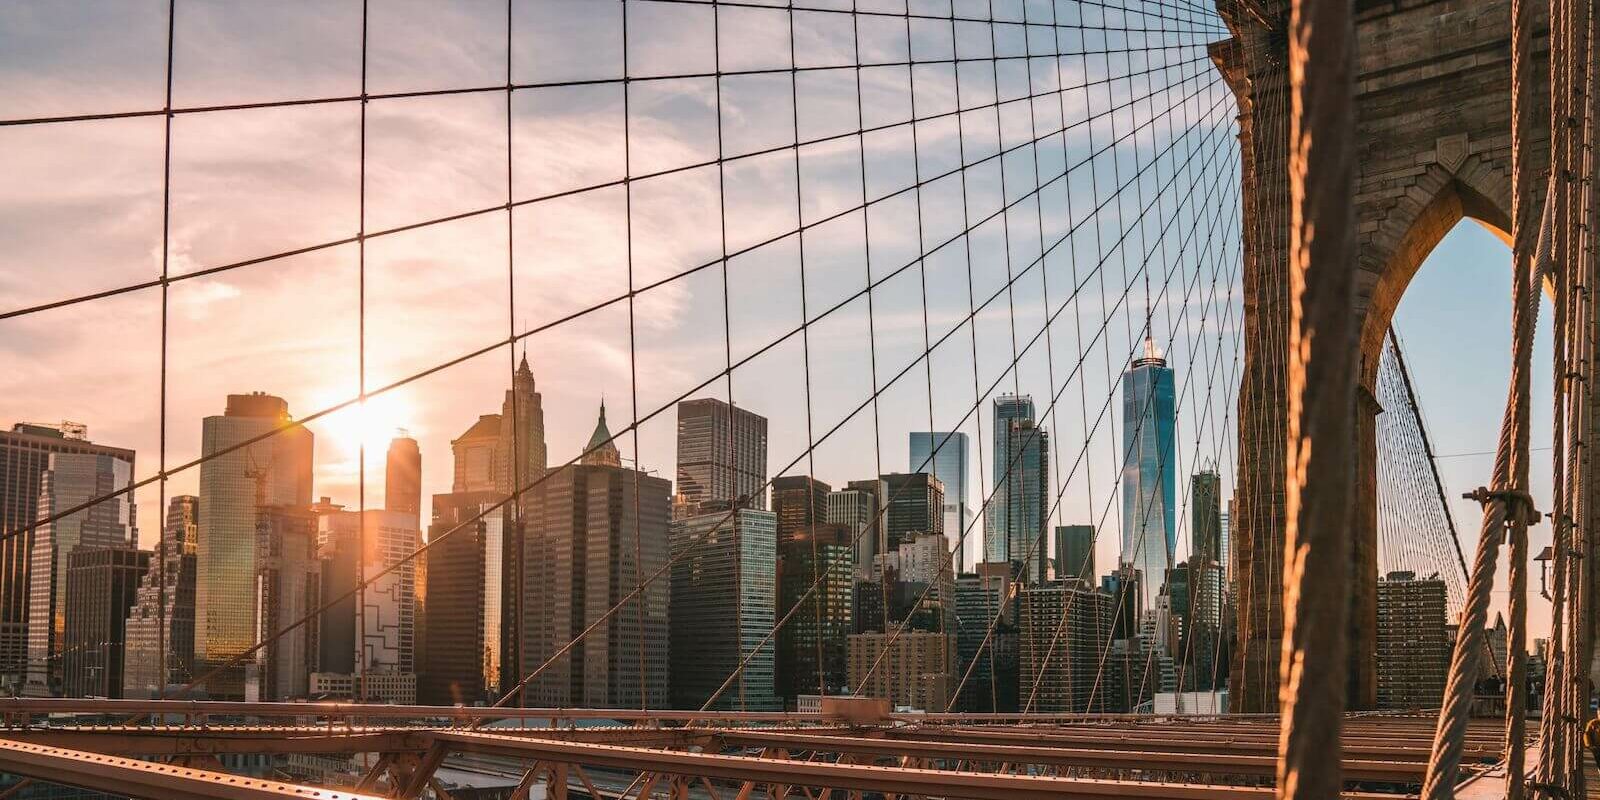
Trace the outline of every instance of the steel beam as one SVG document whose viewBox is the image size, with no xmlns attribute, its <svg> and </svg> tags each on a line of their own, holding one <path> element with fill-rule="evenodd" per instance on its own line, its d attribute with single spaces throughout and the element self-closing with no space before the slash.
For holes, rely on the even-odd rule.
<svg viewBox="0 0 1600 800">
<path fill-rule="evenodd" d="M 826 722 L 835 718 L 821 714 L 785 712 L 735 712 L 665 711 L 630 709 L 478 707 L 415 705 L 396 705 L 319 702 L 306 703 L 56 698 L 0 698 L 0 716 L 67 714 L 87 714 L 107 716 L 266 717 L 315 718 L 319 717 L 383 719 L 444 720 L 459 724 L 498 719 L 538 719 L 551 720 L 604 719 L 662 722 L 688 722 L 696 720 L 739 722 Z"/>
<path fill-rule="evenodd" d="M 375 752 L 380 753 L 420 753 L 427 749 L 426 732 L 446 728 L 311 726 L 87 726 L 36 728 L 0 729 L 0 739 L 84 751 L 133 756 L 213 754 L 329 754 Z M 700 730 L 614 727 L 512 729 L 496 731 L 508 735 L 532 735 L 569 740 L 650 746 L 687 746 L 708 735 Z"/>
<path fill-rule="evenodd" d="M 144 729 L 128 728 L 48 728 L 0 730 L 0 740 L 64 749 L 127 756 L 164 756 L 232 754 L 330 754 L 376 752 L 422 752 L 427 744 L 415 730 L 356 731 L 322 728 L 315 729 L 255 728 L 241 730 L 224 728 Z"/>
<path fill-rule="evenodd" d="M 375 795 L 359 794 L 251 778 L 236 775 L 26 743 L 0 741 L 0 771 L 49 782 L 147 800 L 271 800 L 285 798 L 305 800 L 383 800 Z"/>
<path fill-rule="evenodd" d="M 951 760 L 961 759 L 1022 764 L 1044 764 L 1092 768 L 1273 777 L 1276 766 L 1276 754 L 1180 753 L 1148 746 L 1136 749 L 1078 748 L 938 742 L 900 736 L 891 739 L 791 733 L 771 733 L 758 730 L 729 730 L 720 732 L 717 737 L 728 746 L 784 746 L 791 750 L 806 749 L 837 753 L 865 754 L 878 757 L 905 756 Z M 1420 781 L 1424 766 L 1420 763 L 1346 758 L 1343 771 L 1352 779 L 1404 783 Z"/>
<path fill-rule="evenodd" d="M 650 773 L 702 777 L 726 782 L 813 787 L 903 795 L 943 796 L 992 800 L 1025 800 L 1029 798 L 1060 800 L 1084 800 L 1134 796 L 1164 800 L 1209 800 L 1224 798 L 1272 798 L 1275 790 L 1266 788 L 1067 778 L 782 760 L 582 743 L 464 731 L 448 731 L 431 734 L 454 752 L 469 752 Z"/>
<path fill-rule="evenodd" d="M 491 719 L 536 719 L 555 720 L 608 719 L 650 722 L 694 722 L 839 723 L 839 716 L 820 713 L 613 709 L 542 707 L 537 708 L 367 704 L 332 702 L 240 702 L 181 700 L 52 698 L 0 698 L 0 716 L 65 714 L 122 715 L 168 715 L 200 717 L 355 717 L 371 719 L 437 719 L 459 724 Z M 1275 730 L 1278 717 L 1269 714 L 1165 715 L 1054 713 L 966 713 L 926 714 L 890 713 L 883 721 L 895 723 L 978 725 L 1002 724 L 1095 726 L 1124 725 L 1137 727 L 1230 725 Z M 1417 725 L 1431 731 L 1434 719 L 1431 715 L 1384 715 L 1362 714 L 1348 716 L 1347 726 L 1358 727 L 1369 723 L 1382 726 Z"/>
<path fill-rule="evenodd" d="M 1067 746 L 1108 749 L 1160 748 L 1172 752 L 1200 754 L 1209 753 L 1276 754 L 1277 746 L 1274 740 L 1215 731 L 1209 735 L 1168 735 L 1154 729 L 1146 731 L 1059 729 L 972 728 L 960 729 L 921 728 L 889 730 L 886 734 L 900 739 L 905 737 L 951 742 Z M 1346 758 L 1404 761 L 1426 761 L 1429 747 L 1426 742 L 1400 740 L 1397 744 L 1375 745 L 1346 744 L 1343 751 Z M 1501 754 L 1500 745 L 1485 741 L 1466 744 L 1464 753 L 1470 758 L 1482 760 L 1497 760 Z"/>
</svg>

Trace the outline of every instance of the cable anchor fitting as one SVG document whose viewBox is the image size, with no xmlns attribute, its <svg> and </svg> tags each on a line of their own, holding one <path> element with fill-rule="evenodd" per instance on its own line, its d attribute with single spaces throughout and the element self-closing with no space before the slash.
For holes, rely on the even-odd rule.
<svg viewBox="0 0 1600 800">
<path fill-rule="evenodd" d="M 1538 525 L 1544 515 L 1537 510 L 1533 497 L 1526 491 L 1518 489 L 1491 490 L 1486 487 L 1479 487 L 1473 491 L 1463 494 L 1463 498 L 1476 501 L 1481 505 L 1493 502 L 1499 502 L 1505 505 L 1507 510 L 1505 522 L 1510 523 L 1518 521 L 1516 515 L 1520 514 L 1521 521 L 1530 527 Z"/>
</svg>

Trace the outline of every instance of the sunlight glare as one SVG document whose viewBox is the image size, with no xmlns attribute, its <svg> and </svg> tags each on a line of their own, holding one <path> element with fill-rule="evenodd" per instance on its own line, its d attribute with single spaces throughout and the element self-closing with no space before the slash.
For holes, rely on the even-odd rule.
<svg viewBox="0 0 1600 800">
<path fill-rule="evenodd" d="M 374 453 L 383 454 L 391 441 L 414 420 L 413 410 L 409 402 L 394 393 L 387 393 L 368 398 L 364 403 L 354 404 L 322 419 L 316 427 L 319 436 L 327 436 L 341 452 L 354 458 L 364 443 L 370 460 Z"/>
</svg>

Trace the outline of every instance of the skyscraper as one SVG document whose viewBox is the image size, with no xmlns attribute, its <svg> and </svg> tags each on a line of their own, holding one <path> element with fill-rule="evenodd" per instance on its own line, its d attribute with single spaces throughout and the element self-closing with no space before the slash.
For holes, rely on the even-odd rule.
<svg viewBox="0 0 1600 800">
<path fill-rule="evenodd" d="M 1094 586 L 1096 573 L 1094 553 L 1095 531 L 1091 524 L 1055 526 L 1055 572 L 1057 580 L 1079 579 L 1085 586 Z"/>
<path fill-rule="evenodd" d="M 1176 544 L 1176 478 L 1174 374 L 1151 340 L 1146 339 L 1144 356 L 1135 360 L 1122 379 L 1123 442 L 1120 456 L 1125 459 L 1121 483 L 1123 536 L 1120 561 L 1141 571 L 1143 578 L 1139 606 L 1140 611 L 1151 610 L 1167 569 L 1174 563 Z"/>
<path fill-rule="evenodd" d="M 542 396 L 538 391 L 525 352 L 513 376 L 512 387 L 506 391 L 502 407 L 496 452 L 496 490 L 503 495 L 510 495 L 538 480 L 547 468 L 547 454 Z"/>
<path fill-rule="evenodd" d="M 253 669 L 247 670 L 243 692 L 245 701 L 284 700 L 305 695 L 309 689 L 309 675 L 317 668 L 320 631 L 317 617 L 283 635 L 279 633 L 321 605 L 321 565 L 317 557 L 318 515 L 306 505 L 258 507 L 253 511 L 259 545 L 252 556 L 257 579 L 252 594 L 253 604 L 259 611 L 256 642 L 267 642 L 254 656 Z"/>
<path fill-rule="evenodd" d="M 82 424 L 64 423 L 58 426 L 18 423 L 9 432 L 0 430 L 0 532 L 19 530 L 39 520 L 40 481 L 52 453 L 103 455 L 128 462 L 130 475 L 134 451 L 94 444 L 88 441 L 86 429 Z M 0 686 L 20 691 L 27 670 L 30 573 L 32 546 L 37 534 L 35 530 L 0 540 Z"/>
<path fill-rule="evenodd" d="M 434 494 L 425 581 L 426 621 L 418 686 L 418 700 L 423 703 L 453 705 L 495 700 L 501 687 L 504 620 L 504 528 L 504 516 L 496 512 L 482 513 L 499 500 L 493 491 Z"/>
<path fill-rule="evenodd" d="M 902 543 L 914 541 L 916 534 L 929 533 L 944 534 L 944 488 L 937 478 L 927 473 L 893 473 L 880 476 L 885 488 L 887 508 L 885 515 L 886 552 L 896 552 Z"/>
<path fill-rule="evenodd" d="M 417 440 L 402 432 L 391 440 L 387 453 L 385 479 L 385 510 L 409 514 L 412 520 L 412 528 L 420 531 L 421 467 L 421 455 Z"/>
<path fill-rule="evenodd" d="M 1059 583 L 1026 587 L 1021 593 L 1020 696 L 1022 706 L 1036 712 L 1078 713 L 1114 710 L 1114 702 L 1101 678 L 1102 651 L 1110 637 L 1113 611 L 1112 598 L 1105 593 L 1076 585 Z"/>
<path fill-rule="evenodd" d="M 126 622 L 125 669 L 123 675 L 123 696 L 130 698 L 157 697 L 166 686 L 185 684 L 192 678 L 195 618 L 195 556 L 198 521 L 198 497 L 179 494 L 169 499 L 162 540 L 137 590 L 135 603 Z M 164 553 L 166 561 L 164 568 L 158 561 Z M 166 666 L 162 668 L 163 652 Z"/>
<path fill-rule="evenodd" d="M 1224 635 L 1225 591 L 1224 572 L 1216 562 L 1200 560 L 1197 556 L 1168 570 L 1166 599 L 1170 606 L 1176 629 L 1169 632 L 1169 640 L 1174 642 L 1171 653 L 1179 667 L 1183 688 L 1208 691 L 1221 686 L 1226 679 L 1226 658 L 1228 651 Z"/>
<path fill-rule="evenodd" d="M 530 493 L 525 517 L 524 613 L 519 623 L 521 663 L 517 672 L 519 678 L 544 668 L 526 687 L 521 703 L 536 706 L 627 707 L 664 707 L 668 700 L 668 585 L 657 580 L 607 618 L 605 614 L 668 563 L 671 486 L 666 480 L 619 466 L 613 448 L 607 457 L 593 458 L 608 446 L 602 445 L 584 457 L 591 462 L 560 467 Z M 597 626 L 560 659 L 557 653 L 591 626 Z M 610 435 L 602 418 L 591 441 L 604 442 Z"/>
<path fill-rule="evenodd" d="M 125 546 L 111 547 L 79 547 L 68 555 L 65 588 L 65 621 L 62 656 L 63 694 L 70 697 L 122 697 L 126 619 L 135 599 L 139 580 L 150 564 L 152 553 Z"/>
<path fill-rule="evenodd" d="M 777 535 L 780 548 L 799 533 L 826 522 L 828 511 L 828 497 L 832 490 L 830 486 L 809 476 L 780 476 L 772 480 L 772 509 L 777 519 Z"/>
<path fill-rule="evenodd" d="M 860 695 L 889 699 L 894 706 L 903 706 L 932 713 L 943 713 L 950 707 L 950 694 L 958 677 L 953 675 L 954 649 L 950 636 L 940 633 L 909 630 L 897 633 L 859 633 L 848 636 L 848 680 L 852 689 L 860 688 Z"/>
<path fill-rule="evenodd" d="M 767 480 L 767 418 L 712 397 L 681 401 L 677 407 L 678 420 L 677 443 L 677 492 L 675 515 L 696 515 L 695 504 L 708 502 L 735 503 L 745 508 L 767 509 L 764 490 Z"/>
<path fill-rule="evenodd" d="M 497 491 L 497 450 L 502 417 L 498 414 L 483 415 L 466 431 L 451 442 L 453 458 L 453 493 L 490 492 Z"/>
<path fill-rule="evenodd" d="M 1222 538 L 1221 477 L 1214 469 L 1206 469 L 1192 475 L 1190 493 L 1191 499 L 1192 557 L 1208 563 L 1220 563 L 1223 556 Z"/>
<path fill-rule="evenodd" d="M 1229 587 L 1230 593 L 1234 573 L 1233 569 L 1232 522 L 1233 501 L 1229 500 L 1228 509 L 1220 515 L 1219 528 L 1220 562 L 1223 568 L 1225 582 Z"/>
<path fill-rule="evenodd" d="M 622 463 L 620 452 L 615 443 L 615 436 L 610 432 L 606 419 L 606 410 L 602 400 L 599 409 L 598 420 L 590 438 L 583 451 L 580 461 L 582 465 L 620 467 Z"/>
<path fill-rule="evenodd" d="M 1418 579 L 1413 572 L 1392 572 L 1377 583 L 1377 700 L 1379 709 L 1437 709 L 1443 697 L 1453 644 L 1446 631 L 1448 609 L 1445 583 L 1438 578 Z"/>
<path fill-rule="evenodd" d="M 845 488 L 829 494 L 827 501 L 827 523 L 847 525 L 855 550 L 854 565 L 857 578 L 863 578 L 871 569 L 875 556 L 887 548 L 886 520 L 880 510 L 887 491 L 881 479 L 850 481 Z"/>
<path fill-rule="evenodd" d="M 417 560 L 403 561 L 422 544 L 420 533 L 412 524 L 413 516 L 405 511 L 381 510 L 347 511 L 333 507 L 317 516 L 317 554 L 322 563 L 322 581 L 325 603 L 353 591 L 364 574 L 370 583 L 363 591 L 337 602 L 322 615 L 323 627 L 319 650 L 319 671 L 337 674 L 358 674 L 355 658 L 361 652 L 363 670 L 410 674 L 415 673 L 417 626 Z M 364 613 L 357 614 L 358 598 L 365 600 Z M 358 625 L 362 626 L 357 646 Z"/>
<path fill-rule="evenodd" d="M 202 429 L 202 455 L 208 459 L 200 465 L 199 522 L 196 553 L 196 609 L 195 652 L 196 670 L 205 673 L 238 657 L 258 641 L 258 508 L 308 505 L 312 495 L 313 434 L 302 427 L 291 427 L 287 402 L 270 394 L 229 395 L 224 415 L 204 418 Z M 242 699 L 244 695 L 244 669 L 236 664 L 211 679 L 205 688 L 214 699 Z M 226 453 L 221 451 L 270 432 L 268 438 Z M 278 529 L 267 525 L 267 534 Z"/>
<path fill-rule="evenodd" d="M 817 693 L 823 685 L 831 695 L 843 690 L 846 674 L 846 637 L 853 631 L 853 568 L 852 529 L 842 524 L 822 524 L 792 532 L 789 541 L 780 543 L 777 617 L 784 618 L 796 604 L 801 605 L 778 632 L 776 666 L 778 693 L 788 704 L 800 695 Z"/>
<path fill-rule="evenodd" d="M 72 553 L 79 548 L 129 547 L 135 541 L 134 514 L 131 494 L 124 494 L 39 526 L 35 531 L 29 573 L 28 677 L 25 692 L 34 696 L 58 696 L 62 690 L 62 661 L 66 614 L 66 580 Z M 46 469 L 41 473 L 38 503 L 39 518 L 43 520 L 131 485 L 133 461 L 111 454 L 49 453 Z"/>
<path fill-rule="evenodd" d="M 909 432 L 909 467 L 911 472 L 930 472 L 944 484 L 944 531 L 957 545 L 957 569 L 965 569 L 967 545 L 962 537 L 971 520 L 968 506 L 969 440 L 964 432 Z"/>
<path fill-rule="evenodd" d="M 1006 484 L 1011 467 L 1011 429 L 1014 422 L 1025 421 L 1032 423 L 1034 419 L 1034 405 L 1030 395 L 1002 395 L 994 400 L 992 410 L 993 462 L 991 466 L 993 492 L 986 515 L 984 550 L 984 560 L 988 562 L 1012 562 L 1009 514 L 1009 500 Z"/>
<path fill-rule="evenodd" d="M 725 502 L 700 503 L 701 514 L 673 521 L 670 606 L 671 696 L 673 708 L 698 708 L 714 694 L 727 676 L 744 663 L 737 679 L 710 706 L 720 710 L 779 710 L 781 705 L 775 691 L 773 648 L 762 644 L 775 625 L 776 516 L 768 511 L 735 507 Z"/>
<path fill-rule="evenodd" d="M 1030 418 L 1014 418 L 1007 421 L 1007 449 L 1010 471 L 998 493 L 1005 498 L 1006 513 L 1007 557 L 1025 583 L 1042 583 L 1045 579 L 1048 554 L 1046 539 L 1051 499 L 1048 434 Z"/>
<path fill-rule="evenodd" d="M 967 676 L 965 685 L 960 687 L 959 710 L 974 712 L 1015 712 L 1018 704 L 1018 634 L 1016 601 L 1011 595 L 1011 569 L 1008 563 L 978 563 L 975 572 L 959 576 L 954 585 L 955 625 L 957 642 L 956 676 Z"/>
</svg>

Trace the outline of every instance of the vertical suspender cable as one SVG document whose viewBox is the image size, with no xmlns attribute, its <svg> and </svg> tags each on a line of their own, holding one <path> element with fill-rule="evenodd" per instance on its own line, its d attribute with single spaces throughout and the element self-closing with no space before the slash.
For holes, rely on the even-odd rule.
<svg viewBox="0 0 1600 800">
<path fill-rule="evenodd" d="M 173 73 L 176 0 L 168 0 L 168 15 L 163 170 L 161 321 L 159 440 L 158 471 L 160 475 L 158 499 L 157 591 L 157 677 L 156 698 L 165 699 L 167 686 L 171 678 L 168 671 L 167 651 L 166 564 L 167 550 L 166 535 L 167 473 L 166 465 L 167 439 L 167 377 L 169 290 L 168 283 L 171 204 L 170 197 Z M 179 551 L 181 565 L 182 544 L 180 540 Z"/>
<path fill-rule="evenodd" d="M 1572 274 L 1558 254 L 1556 258 L 1564 267 L 1552 275 L 1555 292 L 1553 307 L 1553 371 L 1552 498 L 1551 513 L 1554 574 L 1550 583 L 1551 631 L 1549 639 L 1547 678 L 1540 714 L 1540 742 L 1537 774 L 1539 783 L 1558 785 L 1565 782 L 1569 768 L 1562 740 L 1566 732 L 1562 718 L 1568 711 L 1567 702 L 1569 698 L 1564 679 L 1569 651 L 1566 640 L 1571 633 L 1564 618 L 1569 612 L 1573 532 L 1571 528 L 1570 499 L 1565 479 L 1566 421 L 1565 412 L 1567 396 L 1571 388 L 1568 381 L 1568 303 Z M 1564 93 L 1561 60 L 1553 45 L 1552 49 L 1551 112 L 1551 153 L 1554 160 L 1562 147 L 1560 119 Z M 1553 42 L 1562 28 L 1564 0 L 1551 2 Z M 1551 197 L 1556 199 L 1558 182 L 1551 180 Z"/>
<path fill-rule="evenodd" d="M 1532 257 L 1536 236 L 1533 205 L 1529 202 L 1532 174 L 1526 135 L 1532 122 L 1531 21 L 1528 0 L 1512 0 L 1512 148 L 1513 294 L 1516 314 L 1528 317 L 1514 332 L 1512 402 L 1507 411 L 1514 414 L 1511 425 L 1510 484 L 1499 483 L 1495 489 L 1512 491 L 1525 498 L 1528 476 L 1528 454 L 1529 380 L 1532 340 L 1538 300 Z M 1508 618 L 1505 754 L 1507 766 L 1507 800 L 1522 800 L 1524 789 L 1526 653 L 1526 615 L 1527 528 L 1531 504 L 1518 501 L 1508 516 Z"/>
<path fill-rule="evenodd" d="M 1352 103 L 1353 8 L 1350 0 L 1297 0 L 1292 4 L 1289 43 L 1289 72 L 1291 100 L 1289 178 L 1291 212 L 1289 278 L 1287 521 L 1284 554 L 1284 639 L 1280 669 L 1281 743 L 1277 774 L 1278 796 L 1288 798 L 1337 797 L 1341 788 L 1339 753 L 1343 711 L 1349 564 L 1354 392 L 1357 367 L 1354 324 Z"/>
<path fill-rule="evenodd" d="M 1586 6 L 1587 16 L 1583 52 L 1585 76 L 1582 86 L 1582 135 L 1580 192 L 1583 204 L 1580 220 L 1584 243 L 1575 261 L 1584 285 L 1591 293 L 1584 296 L 1588 324 L 1595 325 L 1597 319 L 1592 306 L 1592 290 L 1600 276 L 1600 265 L 1597 261 L 1596 237 L 1600 232 L 1600 207 L 1596 203 L 1595 186 L 1597 166 L 1596 153 L 1596 81 L 1600 79 L 1600 14 L 1591 6 Z M 1584 559 L 1580 590 L 1575 597 L 1574 619 L 1583 626 L 1578 630 L 1577 649 L 1571 656 L 1578 675 L 1572 675 L 1578 708 L 1587 713 L 1593 692 L 1590 677 L 1594 654 L 1593 614 L 1597 606 L 1596 589 L 1597 568 L 1592 527 L 1577 529 Z M 1593 357 L 1596 340 L 1593 328 L 1575 327 L 1583 353 L 1581 390 L 1577 396 L 1586 401 L 1593 396 L 1595 376 Z M 1584 445 L 1582 462 L 1569 461 L 1569 472 L 1579 472 L 1586 483 L 1573 483 L 1592 490 L 1592 473 L 1588 467 L 1588 453 L 1593 444 L 1587 426 L 1581 434 Z M 1571 502 L 1580 509 L 1586 524 L 1592 520 L 1590 497 L 1575 495 Z M 1577 764 L 1581 754 L 1576 752 L 1579 743 L 1574 739 L 1568 749 Z M 1594 417 L 1586 407 L 1583 420 L 1591 426 Z M 1581 770 L 1574 788 L 1584 790 Z M 1568 456 L 1575 461 L 1575 451 Z"/>
<path fill-rule="evenodd" d="M 1513 449 L 1521 450 L 1520 462 L 1526 462 L 1527 437 L 1525 427 L 1533 331 L 1538 308 L 1527 258 L 1530 210 L 1522 196 L 1527 188 L 1524 172 L 1528 167 L 1521 134 L 1530 115 L 1528 57 L 1531 40 L 1531 23 L 1527 0 L 1513 0 L 1512 14 L 1513 128 L 1513 294 L 1511 379 L 1493 475 L 1494 492 L 1480 491 L 1477 496 L 1483 504 L 1484 516 L 1468 590 L 1422 794 L 1428 800 L 1441 800 L 1452 796 L 1480 665 L 1478 651 L 1483 645 L 1484 629 L 1503 528 L 1514 518 L 1526 521 L 1531 510 L 1525 493 L 1519 494 L 1513 481 Z M 1521 747 L 1518 741 L 1515 754 L 1508 754 L 1508 796 L 1521 796 Z M 1515 686 L 1522 673 L 1508 670 L 1507 686 Z M 1513 595 L 1521 591 L 1513 574 Z"/>
<path fill-rule="evenodd" d="M 365 369 L 365 261 L 366 173 L 368 62 L 368 3 L 363 0 L 361 26 L 361 54 L 360 79 L 361 83 L 359 165 L 358 248 L 358 397 L 364 414 L 366 398 Z M 365 500 L 365 433 L 358 439 L 358 543 L 356 555 L 357 583 L 355 654 L 355 702 L 364 702 L 367 698 L 365 671 L 366 615 L 365 591 L 367 582 L 365 577 L 367 524 Z"/>
</svg>

